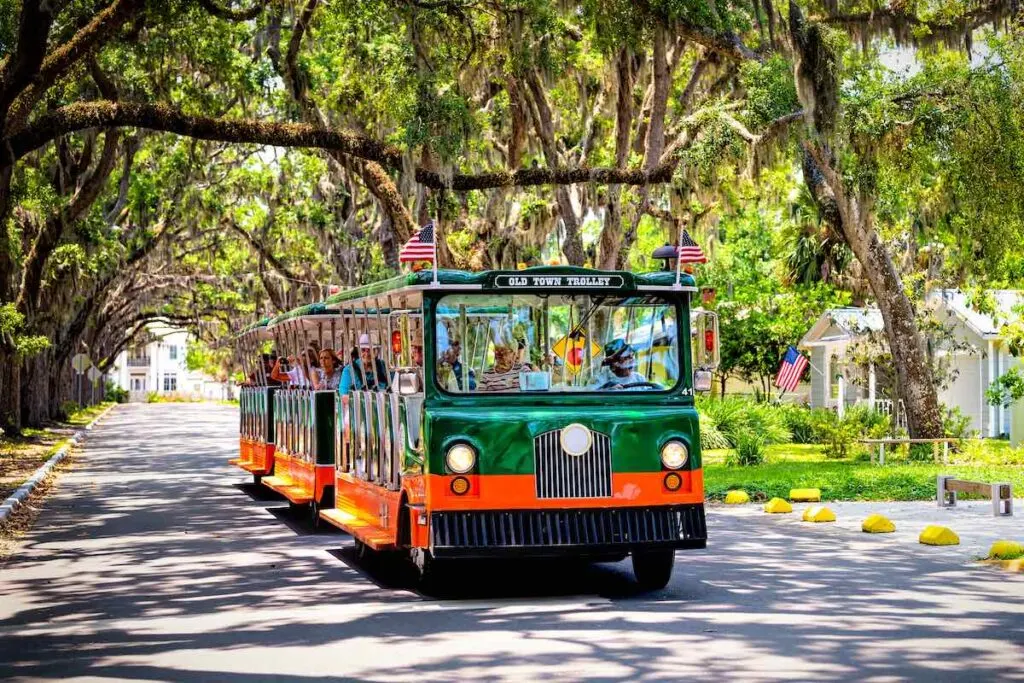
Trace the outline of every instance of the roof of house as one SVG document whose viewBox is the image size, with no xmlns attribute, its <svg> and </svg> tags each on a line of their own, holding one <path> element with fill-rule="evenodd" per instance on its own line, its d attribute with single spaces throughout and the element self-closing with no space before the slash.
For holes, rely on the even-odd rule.
<svg viewBox="0 0 1024 683">
<path fill-rule="evenodd" d="M 884 326 L 880 311 L 874 307 L 857 308 L 851 307 L 827 309 L 800 341 L 801 346 L 810 346 L 832 342 L 849 341 L 868 332 L 874 332 L 881 331 Z"/>
<path fill-rule="evenodd" d="M 931 292 L 928 297 L 928 302 L 935 305 L 942 305 L 952 314 L 959 318 L 978 335 L 986 339 L 995 339 L 1001 337 L 1001 329 L 1004 324 L 1021 317 L 1014 309 L 1024 303 L 1024 292 L 1017 290 L 987 290 L 986 294 L 990 299 L 993 309 L 993 313 L 983 313 L 972 307 L 969 295 L 957 289 L 938 289 Z"/>
</svg>

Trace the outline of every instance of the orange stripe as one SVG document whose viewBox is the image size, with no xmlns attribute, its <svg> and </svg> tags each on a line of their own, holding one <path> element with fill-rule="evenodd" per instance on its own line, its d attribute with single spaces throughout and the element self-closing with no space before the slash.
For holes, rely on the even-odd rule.
<svg viewBox="0 0 1024 683">
<path fill-rule="evenodd" d="M 429 510 L 602 508 L 699 503 L 704 501 L 702 470 L 676 472 L 682 477 L 682 485 L 678 491 L 669 491 L 663 483 L 666 472 L 624 473 L 612 473 L 612 498 L 537 499 L 534 475 L 467 475 L 471 488 L 465 495 L 457 495 L 450 490 L 451 482 L 456 476 L 444 475 L 425 475 L 427 480 L 426 503 Z"/>
</svg>

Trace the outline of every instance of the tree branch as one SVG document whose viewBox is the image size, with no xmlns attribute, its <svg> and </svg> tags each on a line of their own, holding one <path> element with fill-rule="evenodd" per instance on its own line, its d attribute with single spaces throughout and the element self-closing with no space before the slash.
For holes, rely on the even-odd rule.
<svg viewBox="0 0 1024 683">
<path fill-rule="evenodd" d="M 254 19 L 262 13 L 267 4 L 266 0 L 258 0 L 253 7 L 246 9 L 233 9 L 223 8 L 211 0 L 198 0 L 199 5 L 205 10 L 214 16 L 231 21 L 245 21 Z"/>
</svg>

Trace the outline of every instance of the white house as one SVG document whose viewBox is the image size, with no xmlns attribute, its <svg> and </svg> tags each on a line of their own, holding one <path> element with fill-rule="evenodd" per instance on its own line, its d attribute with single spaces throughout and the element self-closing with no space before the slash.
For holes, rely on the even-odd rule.
<svg viewBox="0 0 1024 683">
<path fill-rule="evenodd" d="M 199 371 L 188 371 L 185 359 L 187 346 L 192 336 L 185 330 L 171 327 L 161 322 L 148 325 L 143 337 L 118 356 L 112 376 L 118 385 L 129 392 L 132 401 L 145 401 L 150 393 L 181 398 L 221 400 L 228 398 L 229 385 Z"/>
<path fill-rule="evenodd" d="M 1008 352 L 1001 330 L 1004 324 L 1019 317 L 1015 308 L 1024 301 L 1024 293 L 1013 290 L 991 290 L 985 294 L 991 303 L 992 313 L 981 313 L 970 306 L 966 295 L 957 289 L 932 290 L 925 302 L 937 319 L 945 323 L 958 343 L 953 346 L 936 341 L 932 353 L 946 355 L 955 376 L 946 388 L 940 391 L 939 400 L 947 406 L 959 408 L 971 421 L 970 428 L 985 436 L 993 437 L 1009 433 L 1010 411 L 1000 406 L 991 406 L 986 402 L 985 392 L 989 385 L 1019 361 Z M 811 407 L 830 407 L 841 412 L 848 404 L 867 403 L 885 412 L 892 412 L 891 391 L 882 384 L 874 366 L 858 367 L 849 360 L 850 346 L 883 329 L 882 317 L 877 307 L 832 309 L 824 313 L 801 340 L 800 346 L 810 352 L 811 372 Z"/>
</svg>

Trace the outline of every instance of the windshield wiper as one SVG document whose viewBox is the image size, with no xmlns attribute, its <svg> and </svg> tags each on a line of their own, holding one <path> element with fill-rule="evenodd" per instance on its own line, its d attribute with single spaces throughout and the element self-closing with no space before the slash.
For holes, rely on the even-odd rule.
<svg viewBox="0 0 1024 683">
<path fill-rule="evenodd" d="M 583 327 L 590 319 L 603 302 L 606 297 L 599 296 L 594 299 L 593 305 L 591 308 L 580 320 L 573 328 L 568 335 L 570 339 L 577 339 L 581 336 Z"/>
</svg>

